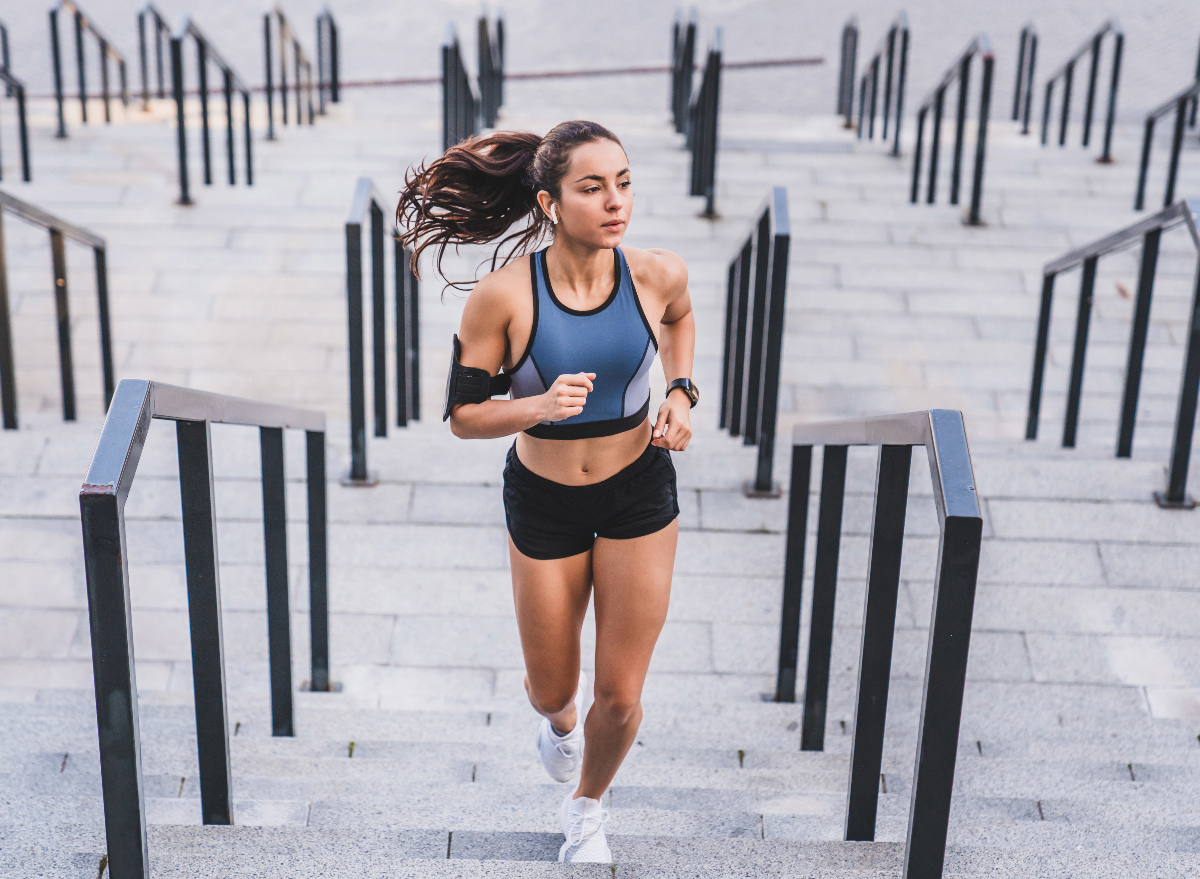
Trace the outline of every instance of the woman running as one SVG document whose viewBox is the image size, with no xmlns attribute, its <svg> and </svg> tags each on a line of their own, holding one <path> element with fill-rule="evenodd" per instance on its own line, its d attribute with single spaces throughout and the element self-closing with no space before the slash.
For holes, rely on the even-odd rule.
<svg viewBox="0 0 1200 879">
<path fill-rule="evenodd" d="M 684 262 L 673 252 L 619 248 L 631 216 L 634 195 L 627 156 L 615 134 L 593 122 L 573 121 L 558 125 L 543 137 L 523 132 L 500 132 L 465 142 L 409 176 L 396 213 L 405 242 L 415 244 L 412 267 L 426 246 L 436 246 L 438 271 L 447 245 L 499 241 L 488 273 L 469 293 L 455 344 L 444 415 L 458 438 L 516 437 L 504 471 L 504 497 L 516 613 L 526 668 L 525 686 L 532 706 L 542 717 L 535 737 L 543 765 L 555 781 L 569 781 L 583 768 L 577 788 L 562 801 L 560 862 L 611 862 L 600 801 L 633 742 L 642 717 L 641 693 L 653 650 L 667 613 L 678 531 L 676 477 L 669 452 L 686 450 L 697 391 L 691 380 L 695 330 Z M 594 700 L 585 720 L 580 640 L 586 609 L 594 594 L 596 634 Z M 657 352 L 669 383 L 665 401 L 651 409 L 649 371 Z M 549 247 L 515 259 L 550 233 Z M 498 269 L 499 250 L 507 242 L 514 244 Z"/>
</svg>

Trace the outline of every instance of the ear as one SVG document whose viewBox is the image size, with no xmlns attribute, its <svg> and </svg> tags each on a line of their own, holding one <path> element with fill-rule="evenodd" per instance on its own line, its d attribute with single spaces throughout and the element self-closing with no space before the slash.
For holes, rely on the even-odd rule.
<svg viewBox="0 0 1200 879">
<path fill-rule="evenodd" d="M 551 218 L 551 211 L 554 203 L 552 197 L 548 191 L 544 190 L 540 190 L 537 194 L 536 198 L 541 209 L 547 219 Z"/>
</svg>

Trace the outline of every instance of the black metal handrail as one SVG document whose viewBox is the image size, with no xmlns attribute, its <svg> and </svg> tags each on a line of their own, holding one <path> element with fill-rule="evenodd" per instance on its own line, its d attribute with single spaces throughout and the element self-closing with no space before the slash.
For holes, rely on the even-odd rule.
<svg viewBox="0 0 1200 879">
<path fill-rule="evenodd" d="M 64 79 L 61 60 L 58 19 L 59 11 L 72 14 L 74 23 L 75 53 L 82 124 L 87 125 L 87 90 L 85 44 L 85 32 L 92 34 L 97 41 L 100 61 L 101 89 L 106 124 L 111 123 L 109 71 L 109 60 L 116 62 L 120 81 L 120 96 L 123 106 L 128 106 L 128 90 L 125 58 L 97 28 L 94 22 L 84 14 L 73 0 L 59 0 L 58 4 L 49 11 L 51 43 L 58 125 L 57 137 L 63 138 L 67 136 L 64 113 Z"/>
<path fill-rule="evenodd" d="M 930 161 L 926 199 L 927 204 L 935 203 L 941 126 L 946 89 L 957 81 L 958 87 L 954 150 L 950 184 L 950 204 L 958 204 L 971 62 L 975 55 L 980 55 L 983 67 L 973 172 L 971 202 L 966 222 L 972 225 L 980 224 L 987 128 L 989 116 L 994 57 L 986 34 L 980 33 L 950 67 L 920 106 L 917 115 L 917 133 L 914 154 L 910 202 L 918 203 L 925 120 L 931 108 L 933 113 Z"/>
<path fill-rule="evenodd" d="M 0 190 L 0 405 L 5 429 L 18 429 L 15 362 L 8 291 L 8 281 L 2 217 L 6 211 L 49 232 L 53 271 L 63 417 L 66 422 L 76 420 L 76 402 L 70 313 L 69 309 L 65 241 L 69 238 L 91 248 L 94 254 L 102 371 L 105 406 L 109 406 L 114 393 L 115 381 L 108 300 L 108 283 L 105 240 L 98 235 L 67 222 Z"/>
<path fill-rule="evenodd" d="M 886 142 L 889 135 L 889 122 L 894 118 L 892 156 L 899 156 L 900 146 L 900 133 L 903 114 L 903 104 L 906 82 L 909 41 L 909 29 L 906 15 L 902 11 L 889 28 L 861 78 L 857 132 L 858 139 L 862 139 L 864 132 L 864 114 L 866 118 L 865 126 L 868 140 L 874 139 L 878 92 L 881 65 L 886 64 L 882 105 L 882 124 L 881 139 Z M 870 97 L 867 103 L 868 88 Z"/>
<path fill-rule="evenodd" d="M 693 196 L 704 196 L 706 200 L 703 216 L 711 218 L 716 217 L 715 199 L 715 186 L 722 59 L 722 31 L 717 27 L 702 75 L 700 88 L 688 109 L 688 122 L 686 134 L 687 146 L 691 153 L 690 186 L 689 193 Z"/>
<path fill-rule="evenodd" d="M 1038 38 L 1036 29 L 1032 22 L 1028 22 L 1022 29 L 1019 38 L 1018 57 L 1013 106 L 1012 121 L 1022 121 L 1022 134 L 1028 134 L 1033 97 L 1033 88 Z"/>
<path fill-rule="evenodd" d="M 484 14 L 479 17 L 477 25 L 478 49 L 478 81 L 480 100 L 480 109 L 483 127 L 494 128 L 503 102 L 503 89 L 505 70 L 505 35 L 503 14 L 497 14 L 493 36 L 489 28 L 487 16 Z"/>
<path fill-rule="evenodd" d="M 263 14 L 265 74 L 265 87 L 268 127 L 267 140 L 275 140 L 274 121 L 273 36 L 273 31 L 278 31 L 279 53 L 279 93 L 282 125 L 288 125 L 288 49 L 290 45 L 294 70 L 295 96 L 295 117 L 297 126 L 303 124 L 303 96 L 307 97 L 308 125 L 314 125 L 315 108 L 313 98 L 314 86 L 313 65 L 282 10 L 277 4 L 271 11 Z M 302 70 L 304 74 L 303 84 L 301 76 Z"/>
<path fill-rule="evenodd" d="M 1118 21 L 1114 16 L 1108 20 L 1081 45 L 1046 81 L 1042 115 L 1041 144 L 1045 146 L 1048 142 L 1052 101 L 1056 81 L 1062 79 L 1063 93 L 1060 114 L 1058 143 L 1060 147 L 1065 145 L 1069 118 L 1074 68 L 1076 62 L 1086 54 L 1090 54 L 1088 89 L 1084 107 L 1081 145 L 1085 147 L 1089 145 L 1099 70 L 1099 59 L 1104 37 L 1111 33 L 1113 37 L 1110 84 L 1107 105 L 1103 151 L 1099 161 L 1106 163 L 1112 162 L 1111 145 L 1115 116 L 1124 36 Z"/>
<path fill-rule="evenodd" d="M 1116 457 L 1130 458 L 1161 233 L 1179 225 L 1186 225 L 1198 254 L 1197 272 L 1166 490 L 1154 494 L 1161 507 L 1190 508 L 1195 505 L 1186 494 L 1186 483 L 1200 387 L 1200 200 L 1183 200 L 1154 215 L 1052 261 L 1045 266 L 1026 425 L 1026 440 L 1036 440 L 1037 434 L 1055 276 L 1077 266 L 1083 267 L 1062 441 L 1063 448 L 1075 447 L 1093 293 L 1099 258 L 1142 243 L 1141 265 L 1132 323 Z"/>
<path fill-rule="evenodd" d="M 385 310 L 385 239 L 384 212 L 387 202 L 369 178 L 361 177 L 357 182 L 348 218 L 345 225 L 348 305 L 351 461 L 347 484 L 374 485 L 376 480 L 368 470 L 367 457 L 363 285 L 363 225 L 369 214 L 371 248 L 374 435 L 378 437 L 387 437 L 387 396 Z M 395 282 L 396 384 L 397 427 L 405 427 L 410 420 L 419 421 L 419 284 L 410 267 L 411 252 L 401 244 L 394 227 L 390 231 L 393 239 Z"/>
<path fill-rule="evenodd" d="M 169 47 L 171 35 L 171 29 L 165 17 L 151 2 L 147 2 L 138 13 L 139 51 L 141 90 L 143 110 L 149 110 L 149 103 L 151 96 L 149 61 L 147 38 L 147 22 L 153 30 L 153 35 L 155 58 L 156 87 L 154 94 L 159 99 L 165 99 L 164 54 L 163 47 L 165 42 Z"/>
<path fill-rule="evenodd" d="M 449 23 L 442 46 L 443 138 L 443 150 L 447 149 L 479 133 L 480 100 L 475 94 L 463 61 L 461 49 L 453 23 Z"/>
<path fill-rule="evenodd" d="M 1146 189 L 1155 123 L 1158 118 L 1174 110 L 1175 116 L 1171 150 L 1166 179 L 1163 207 L 1168 207 L 1173 203 L 1185 128 L 1188 124 L 1189 110 L 1191 106 L 1192 125 L 1194 122 L 1196 101 L 1200 101 L 1200 61 L 1198 61 L 1198 75 L 1197 80 L 1145 116 L 1143 140 L 1134 210 L 1144 210 Z"/>
<path fill-rule="evenodd" d="M 790 228 L 786 188 L 775 185 L 753 229 L 728 268 L 728 275 L 719 428 L 728 429 L 731 436 L 743 436 L 743 444 L 759 446 L 755 479 L 746 485 L 747 494 L 754 496 L 776 496 L 779 490 L 772 480 L 786 294 Z"/>
<path fill-rule="evenodd" d="M 316 19 L 317 47 L 318 91 L 319 112 L 324 116 L 327 93 L 330 103 L 340 103 L 339 53 L 338 48 L 338 30 L 335 20 L 326 6 L 322 8 Z"/>
<path fill-rule="evenodd" d="M 129 597 L 130 575 L 124 508 L 153 418 L 176 421 L 202 816 L 203 824 L 234 824 L 223 650 L 211 434 L 212 423 L 260 427 L 269 654 L 273 736 L 290 736 L 294 733 L 291 666 L 283 429 L 306 430 L 312 690 L 329 690 L 325 450 L 325 416 L 319 412 L 258 402 L 142 380 L 125 379 L 118 386 L 80 494 L 80 499 L 109 875 L 114 879 L 147 879 L 149 872 L 134 650 Z"/>
<path fill-rule="evenodd" d="M 776 701 L 795 702 L 803 573 L 813 446 L 824 446 L 802 738 L 803 750 L 823 750 L 840 538 L 848 445 L 880 446 L 861 647 L 844 839 L 874 840 L 912 447 L 926 446 L 939 529 L 939 548 L 903 874 L 911 879 L 938 879 L 943 870 L 982 534 L 982 522 L 962 415 L 957 410 L 928 411 L 811 425 L 799 425 L 794 429 L 779 664 Z"/>
<path fill-rule="evenodd" d="M 697 24 L 697 12 L 693 6 L 686 27 L 682 22 L 678 11 L 673 24 L 672 39 L 671 70 L 672 74 L 670 104 L 674 126 L 677 133 L 685 133 L 687 126 L 687 114 L 691 103 L 695 65 L 695 55 Z"/>
<path fill-rule="evenodd" d="M 849 128 L 853 127 L 852 116 L 858 37 L 858 26 L 856 17 L 852 15 L 847 21 L 843 28 L 840 49 L 840 59 L 836 108 L 837 115 L 844 116 L 844 127 Z"/>
<path fill-rule="evenodd" d="M 0 32 L 3 66 L 0 70 L 0 82 L 4 83 L 6 96 L 15 98 L 17 107 L 18 132 L 22 165 L 22 178 L 24 182 L 30 182 L 32 178 L 26 108 L 26 92 L 24 83 L 13 75 L 8 55 L 7 40 L 7 28 L 0 23 Z M 3 180 L 3 165 L 0 161 L 0 180 Z"/>
<path fill-rule="evenodd" d="M 187 142 L 183 61 L 183 44 L 189 36 L 194 40 L 196 48 L 201 125 L 201 141 L 205 185 L 212 185 L 212 168 L 208 105 L 208 61 L 215 63 L 222 74 L 226 122 L 226 148 L 229 186 L 236 186 L 236 167 L 234 143 L 234 91 L 242 96 L 246 171 L 245 176 L 246 185 L 253 185 L 253 165 L 250 102 L 250 90 L 214 48 L 211 42 L 189 16 L 185 16 L 170 37 L 173 96 L 176 104 L 177 139 L 180 189 L 179 204 L 188 205 L 193 203 L 190 196 L 187 154 Z"/>
</svg>

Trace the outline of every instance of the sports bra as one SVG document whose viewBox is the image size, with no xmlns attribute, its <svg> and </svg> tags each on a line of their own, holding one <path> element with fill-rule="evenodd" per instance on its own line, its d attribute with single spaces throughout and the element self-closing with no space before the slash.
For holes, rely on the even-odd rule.
<svg viewBox="0 0 1200 879">
<path fill-rule="evenodd" d="M 659 347 L 640 304 L 626 259 L 619 248 L 614 249 L 616 279 L 612 292 L 602 305 L 584 312 L 565 307 L 554 294 L 546 268 L 545 249 L 530 255 L 534 308 L 532 328 L 524 354 L 507 374 L 511 376 L 511 400 L 543 394 L 560 375 L 588 372 L 597 374 L 581 413 L 557 422 L 543 422 L 526 430 L 529 435 L 545 439 L 577 439 L 614 435 L 639 426 L 649 412 L 649 371 Z"/>
</svg>

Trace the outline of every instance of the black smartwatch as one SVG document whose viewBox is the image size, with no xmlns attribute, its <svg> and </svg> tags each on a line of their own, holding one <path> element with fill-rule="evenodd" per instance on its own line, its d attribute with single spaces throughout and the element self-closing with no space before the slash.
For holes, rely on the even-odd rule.
<svg viewBox="0 0 1200 879">
<path fill-rule="evenodd" d="M 699 397 L 698 387 L 690 378 L 679 378 L 674 380 L 668 385 L 666 393 L 667 397 L 674 390 L 678 388 L 684 390 L 690 401 L 690 408 L 694 408 L 698 401 Z"/>
</svg>

